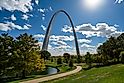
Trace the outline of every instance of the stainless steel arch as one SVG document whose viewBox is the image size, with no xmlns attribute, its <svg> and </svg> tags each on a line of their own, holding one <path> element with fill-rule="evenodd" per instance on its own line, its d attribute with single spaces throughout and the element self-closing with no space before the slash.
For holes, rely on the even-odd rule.
<svg viewBox="0 0 124 83">
<path fill-rule="evenodd" d="M 63 13 L 67 16 L 71 24 L 72 28 L 75 41 L 76 51 L 77 55 L 80 56 L 80 53 L 78 43 L 76 34 L 73 23 L 71 19 L 71 18 L 67 12 L 63 10 L 58 10 L 60 11 L 55 12 L 52 17 L 49 23 L 48 27 L 46 31 L 45 37 L 43 43 L 42 50 L 47 50 L 49 41 L 50 33 L 52 28 L 51 25 L 53 21 L 57 14 L 62 12 Z"/>
</svg>

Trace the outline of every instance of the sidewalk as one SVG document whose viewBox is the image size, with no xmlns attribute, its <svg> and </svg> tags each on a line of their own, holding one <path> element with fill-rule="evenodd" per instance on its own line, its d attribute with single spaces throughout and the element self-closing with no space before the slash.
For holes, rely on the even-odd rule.
<svg viewBox="0 0 124 83">
<path fill-rule="evenodd" d="M 19 83 L 37 83 L 51 80 L 56 79 L 58 78 L 67 76 L 78 72 L 83 68 L 80 66 L 75 66 L 78 67 L 74 70 L 67 72 L 59 74 L 49 76 L 35 79 L 27 81 L 21 82 Z"/>
</svg>

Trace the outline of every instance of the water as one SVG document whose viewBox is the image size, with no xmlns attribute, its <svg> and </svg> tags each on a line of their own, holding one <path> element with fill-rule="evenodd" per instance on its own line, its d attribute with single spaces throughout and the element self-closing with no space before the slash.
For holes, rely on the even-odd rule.
<svg viewBox="0 0 124 83">
<path fill-rule="evenodd" d="M 49 67 L 48 67 L 46 71 L 47 71 L 47 75 L 55 74 L 59 71 L 58 70 L 57 68 Z"/>
</svg>

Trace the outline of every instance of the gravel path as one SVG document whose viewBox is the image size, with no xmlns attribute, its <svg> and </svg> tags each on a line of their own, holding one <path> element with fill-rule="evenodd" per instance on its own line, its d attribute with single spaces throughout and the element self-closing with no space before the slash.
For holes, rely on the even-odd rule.
<svg viewBox="0 0 124 83">
<path fill-rule="evenodd" d="M 76 66 L 76 69 L 71 71 L 59 74 L 49 76 L 35 79 L 27 81 L 21 82 L 19 83 L 37 83 L 46 81 L 55 79 L 67 76 L 73 74 L 74 74 L 80 71 L 82 68 L 81 66 Z"/>
</svg>

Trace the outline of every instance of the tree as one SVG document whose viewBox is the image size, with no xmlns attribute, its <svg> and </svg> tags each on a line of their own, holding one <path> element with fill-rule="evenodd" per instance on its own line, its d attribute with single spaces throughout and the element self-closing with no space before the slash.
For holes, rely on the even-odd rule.
<svg viewBox="0 0 124 83">
<path fill-rule="evenodd" d="M 121 63 L 123 63 L 124 65 L 124 52 L 123 50 L 120 54 L 121 59 Z"/>
<path fill-rule="evenodd" d="M 82 61 L 82 56 L 78 56 L 77 59 L 77 63 L 81 63 Z"/>
<path fill-rule="evenodd" d="M 68 53 L 64 53 L 63 55 L 65 63 L 68 63 L 69 59 L 70 61 L 71 55 Z"/>
<path fill-rule="evenodd" d="M 117 43 L 118 45 L 119 50 L 120 48 L 120 52 L 124 50 L 124 33 L 121 34 L 121 35 L 117 37 L 117 41 L 118 41 Z"/>
<path fill-rule="evenodd" d="M 14 52 L 14 56 L 13 60 L 16 60 L 12 63 L 14 63 L 14 67 L 17 72 L 20 73 L 21 73 L 22 78 L 25 78 L 26 75 L 30 73 L 32 72 L 30 71 L 36 70 L 34 69 L 41 70 L 44 68 L 44 63 L 42 59 L 40 59 L 40 50 L 38 45 L 35 44 L 39 42 L 33 38 L 32 35 L 28 35 L 26 32 L 25 34 L 23 34 L 16 38 L 17 39 L 15 47 L 16 51 Z"/>
<path fill-rule="evenodd" d="M 73 61 L 72 58 L 69 62 L 69 67 L 73 67 L 74 65 L 73 66 Z"/>
<path fill-rule="evenodd" d="M 9 70 L 13 68 L 12 66 L 11 59 L 11 58 L 13 54 L 13 49 L 14 41 L 13 37 L 12 37 L 7 34 L 2 34 L 0 37 L 0 76 L 2 76 L 11 73 L 7 71 L 9 71 Z"/>
<path fill-rule="evenodd" d="M 85 56 L 85 60 L 86 64 L 90 67 L 88 68 L 91 68 L 92 58 L 91 59 L 91 55 L 88 51 L 87 54 Z"/>
<path fill-rule="evenodd" d="M 60 56 L 57 60 L 57 64 L 62 64 L 62 60 Z"/>
<path fill-rule="evenodd" d="M 115 63 L 117 59 L 117 62 L 119 62 L 119 56 L 120 52 L 118 48 L 119 46 L 118 47 L 118 42 L 117 38 L 111 37 L 107 40 L 107 41 L 102 44 L 104 45 L 100 45 L 97 49 L 97 52 L 101 55 L 102 54 L 104 58 L 107 57 L 107 59 L 114 60 Z"/>
<path fill-rule="evenodd" d="M 50 52 L 43 50 L 45 51 L 41 51 L 41 58 L 45 59 L 43 60 L 48 60 L 49 59 L 51 55 Z"/>
</svg>

